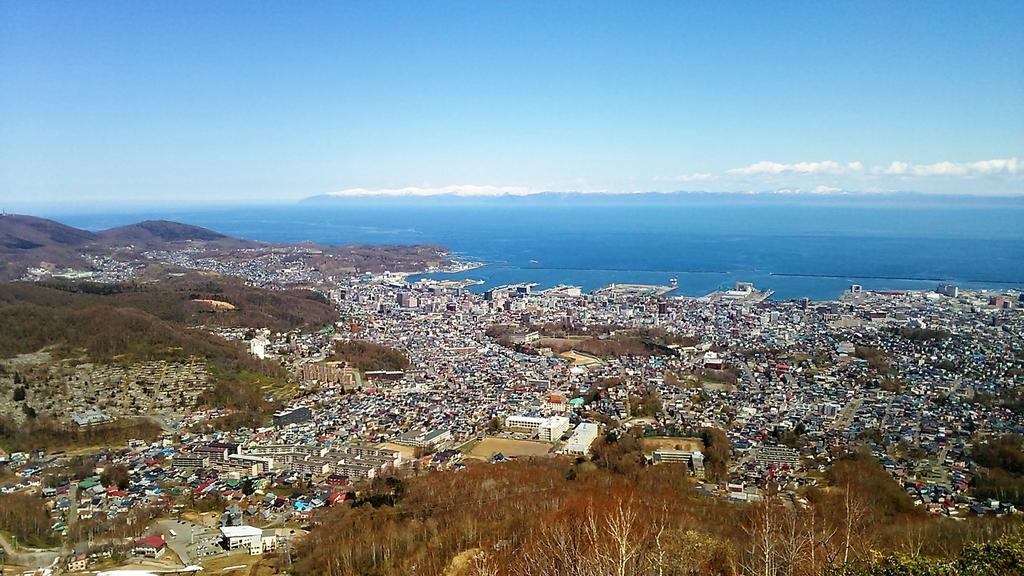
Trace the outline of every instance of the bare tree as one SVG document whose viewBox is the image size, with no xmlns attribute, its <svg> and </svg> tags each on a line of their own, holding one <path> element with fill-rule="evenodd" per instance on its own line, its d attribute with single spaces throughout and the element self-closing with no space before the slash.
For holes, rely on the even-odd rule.
<svg viewBox="0 0 1024 576">
<path fill-rule="evenodd" d="M 844 496 L 845 541 L 843 555 L 843 563 L 848 564 L 854 546 L 858 545 L 862 539 L 864 524 L 867 515 L 867 511 L 860 501 L 853 495 L 848 481 Z"/>
<path fill-rule="evenodd" d="M 747 536 L 748 544 L 744 552 L 744 557 L 741 561 L 741 567 L 745 576 L 777 576 L 777 542 L 779 525 L 777 515 L 777 505 L 770 500 L 762 503 L 753 509 L 749 523 L 744 526 L 744 532 Z"/>
<path fill-rule="evenodd" d="M 626 576 L 631 573 L 630 567 L 635 565 L 640 552 L 643 539 L 639 537 L 636 525 L 637 513 L 630 502 L 624 503 L 619 501 L 615 509 L 606 519 L 605 531 L 610 540 L 613 553 L 613 564 L 616 576 Z"/>
</svg>

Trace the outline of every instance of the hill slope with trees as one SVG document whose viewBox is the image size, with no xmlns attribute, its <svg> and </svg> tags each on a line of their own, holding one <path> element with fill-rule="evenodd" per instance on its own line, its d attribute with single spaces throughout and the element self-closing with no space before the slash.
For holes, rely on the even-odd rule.
<svg viewBox="0 0 1024 576">
<path fill-rule="evenodd" d="M 337 576 L 362 575 L 511 576 L 613 575 L 626 576 L 767 576 L 984 575 L 1021 574 L 1024 564 L 1020 520 L 975 518 L 960 522 L 932 517 L 913 507 L 905 493 L 870 455 L 854 454 L 835 463 L 822 487 L 805 491 L 806 504 L 797 507 L 769 494 L 763 503 L 737 504 L 698 494 L 683 468 L 667 465 L 632 467 L 626 473 L 592 462 L 545 458 L 498 464 L 470 463 L 464 470 L 428 473 L 408 478 L 375 478 L 350 505 L 325 511 L 315 518 L 313 530 L 295 551 L 294 572 L 299 575 Z"/>
<path fill-rule="evenodd" d="M 57 359 L 79 359 L 94 363 L 128 364 L 153 360 L 184 360 L 197 357 L 205 361 L 213 385 L 200 399 L 205 406 L 231 408 L 234 412 L 219 425 L 259 425 L 268 412 L 277 407 L 265 399 L 259 386 L 281 381 L 287 375 L 280 365 L 253 357 L 240 343 L 228 341 L 199 326 L 233 326 L 270 327 L 276 330 L 315 329 L 333 322 L 336 312 L 318 293 L 303 291 L 272 291 L 249 287 L 234 279 L 207 279 L 195 275 L 168 282 L 139 285 L 119 285 L 52 283 L 46 285 L 22 283 L 0 284 L 0 359 L 46 350 Z M 30 418 L 22 425 L 0 421 L 0 440 L 18 449 L 60 446 L 124 436 L 147 436 L 154 431 L 144 422 L 137 422 L 126 428 L 118 423 L 91 429 L 88 434 L 78 434 L 42 415 L 26 414 Z M 194 301 L 205 297 L 233 303 L 231 310 L 213 310 Z M 44 380 L 26 383 L 37 397 L 46 393 Z"/>
</svg>

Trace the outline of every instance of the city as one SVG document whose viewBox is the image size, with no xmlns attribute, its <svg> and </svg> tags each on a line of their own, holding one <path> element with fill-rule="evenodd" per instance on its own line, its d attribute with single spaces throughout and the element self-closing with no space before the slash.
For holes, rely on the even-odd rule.
<svg viewBox="0 0 1024 576">
<path fill-rule="evenodd" d="M 1024 377 L 1024 295 L 1018 292 L 970 291 L 944 284 L 933 291 L 871 292 L 854 285 L 837 302 L 773 301 L 748 283 L 698 298 L 665 295 L 674 286 L 613 285 L 589 294 L 570 286 L 508 285 L 471 293 L 467 283 L 409 278 L 409 273 L 319 275 L 292 262 L 289 276 L 260 274 L 250 262 L 235 258 L 198 262 L 172 250 L 145 257 L 235 276 L 267 289 L 312 289 L 328 297 L 338 320 L 318 330 L 283 332 L 247 327 L 213 329 L 255 357 L 284 365 L 289 385 L 269 425 L 219 430 L 230 409 L 192 410 L 210 384 L 202 359 L 191 358 L 187 364 L 137 363 L 124 367 L 60 364 L 61 378 L 99 383 L 99 390 L 70 386 L 65 397 L 51 389 L 49 403 L 38 402 L 20 372 L 33 362 L 31 355 L 9 359 L 0 378 L 0 395 L 13 398 L 7 418 L 29 418 L 19 405 L 83 430 L 117 420 L 160 415 L 155 435 L 96 452 L 0 452 L 0 460 L 13 475 L 0 488 L 4 494 L 35 493 L 44 497 L 54 532 L 76 548 L 28 553 L 8 542 L 8 560 L 50 560 L 50 570 L 77 570 L 108 563 L 112 553 L 143 566 L 184 569 L 207 558 L 258 556 L 291 546 L 317 509 L 345 504 L 373 480 L 437 470 L 461 470 L 474 461 L 495 463 L 546 457 L 596 461 L 609 437 L 638 437 L 642 464 L 681 463 L 699 495 L 743 504 L 779 494 L 794 506 L 806 505 L 802 489 L 824 482 L 826 469 L 856 447 L 867 450 L 920 509 L 947 518 L 1018 515 L 1019 500 L 1004 501 L 975 481 L 977 443 L 1024 430 L 1017 389 Z M 117 524 L 132 517 L 132 537 L 105 537 L 101 546 L 81 537 L 87 525 Z M 358 365 L 345 359 L 346 344 L 397 352 L 378 365 Z M 710 450 L 707 430 L 723 430 L 729 448 Z M 91 475 L 68 472 L 96 458 Z M 94 274 L 105 279 L 104 260 L 93 260 Z M 454 262 L 451 269 L 472 270 L 473 265 Z"/>
<path fill-rule="evenodd" d="M 950 2 L 464 1 L 140 2 L 136 0 L 0 0 L 0 576 L 1024 576 L 1024 36 L 1021 0 Z"/>
</svg>

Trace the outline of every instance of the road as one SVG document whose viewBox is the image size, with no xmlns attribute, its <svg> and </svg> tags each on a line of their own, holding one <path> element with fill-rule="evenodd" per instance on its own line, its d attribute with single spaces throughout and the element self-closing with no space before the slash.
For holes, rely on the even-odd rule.
<svg viewBox="0 0 1024 576">
<path fill-rule="evenodd" d="M 832 429 L 839 430 L 844 430 L 850 427 L 857 412 L 863 403 L 863 398 L 856 398 L 849 401 L 838 414 Z"/>
<path fill-rule="evenodd" d="M 68 493 L 69 505 L 67 516 L 67 524 L 70 534 L 70 529 L 78 520 L 78 486 L 76 482 L 72 482 L 69 487 Z"/>
<path fill-rule="evenodd" d="M 13 543 L 4 535 L 0 533 L 0 547 L 3 547 L 7 555 L 5 560 L 6 564 L 17 565 L 33 568 L 49 567 L 55 564 L 61 556 L 61 552 L 57 550 L 31 549 L 21 549 L 21 551 L 17 551 Z"/>
</svg>

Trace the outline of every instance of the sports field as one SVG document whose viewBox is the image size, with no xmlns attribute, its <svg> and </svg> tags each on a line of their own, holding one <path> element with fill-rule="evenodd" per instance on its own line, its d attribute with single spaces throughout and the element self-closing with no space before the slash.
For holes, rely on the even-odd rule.
<svg viewBox="0 0 1024 576">
<path fill-rule="evenodd" d="M 383 443 L 376 446 L 379 448 L 398 451 L 404 459 L 409 459 L 414 458 L 416 449 L 410 446 L 401 445 L 393 443 Z"/>
<path fill-rule="evenodd" d="M 685 451 L 704 450 L 704 446 L 703 442 L 700 438 L 684 437 L 649 437 L 641 439 L 641 444 L 645 453 L 651 453 L 656 449 L 660 448 L 671 449 L 679 449 Z"/>
<path fill-rule="evenodd" d="M 522 440 L 488 437 L 475 445 L 467 455 L 472 458 L 486 460 L 499 452 L 507 456 L 542 456 L 548 454 L 552 448 L 553 444 L 536 441 Z"/>
</svg>

